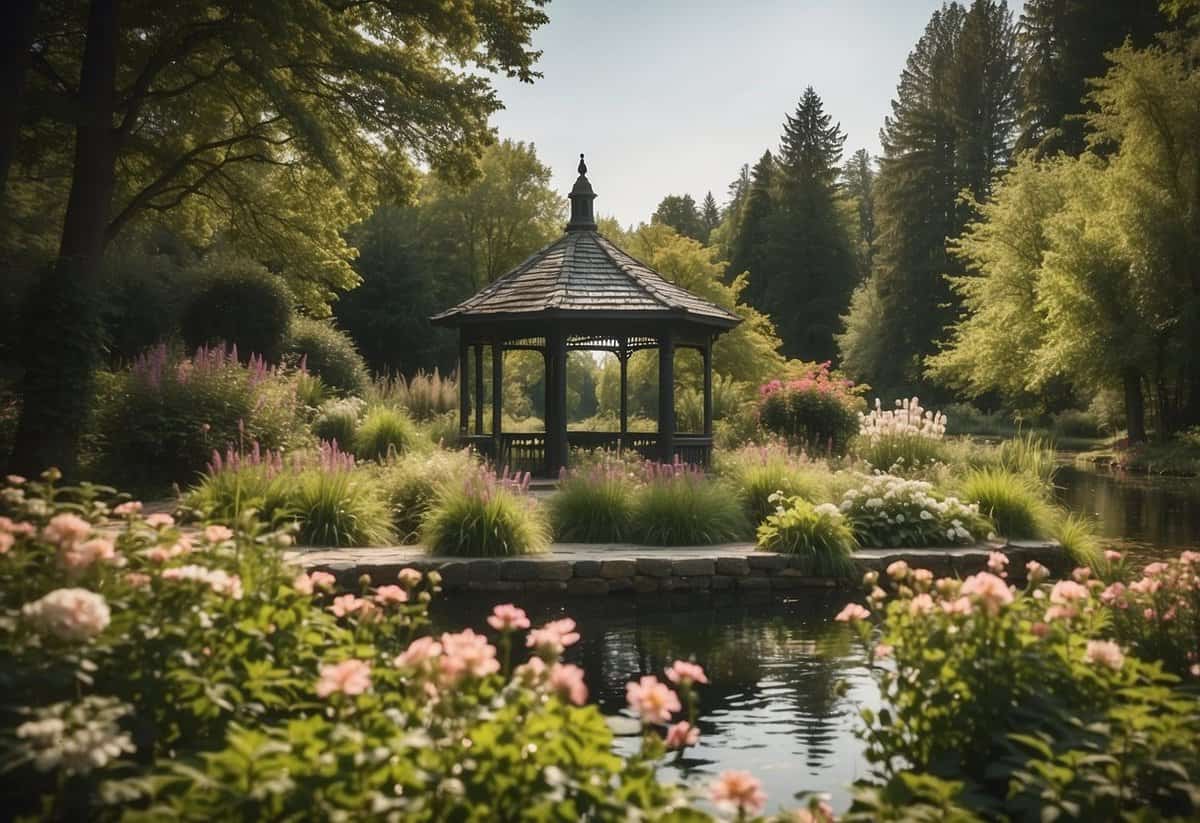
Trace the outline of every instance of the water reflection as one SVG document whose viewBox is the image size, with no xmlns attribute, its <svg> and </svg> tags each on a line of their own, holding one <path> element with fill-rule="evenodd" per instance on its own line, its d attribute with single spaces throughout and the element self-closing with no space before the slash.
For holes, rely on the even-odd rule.
<svg viewBox="0 0 1200 823">
<path fill-rule="evenodd" d="M 682 762 L 664 769 L 664 776 L 701 782 L 727 768 L 747 769 L 763 780 L 772 805 L 790 802 L 794 792 L 803 789 L 830 793 L 839 808 L 848 804 L 847 786 L 866 772 L 861 743 L 853 734 L 860 706 L 878 707 L 878 692 L 848 627 L 831 620 L 847 599 L 845 594 L 817 592 L 774 600 L 727 597 L 635 598 L 594 598 L 570 603 L 523 603 L 535 623 L 568 614 L 578 621 L 583 639 L 567 658 L 585 669 L 591 697 L 606 715 L 625 714 L 625 683 L 642 674 L 658 674 L 675 658 L 694 658 L 708 670 L 712 684 L 703 688 L 700 718 L 701 741 Z M 481 626 L 491 604 L 448 598 L 435 608 L 435 622 L 448 627 Z M 638 746 L 635 738 L 619 738 L 618 749 L 626 752 Z M 841 680 L 849 686 L 842 695 L 837 692 Z"/>
<path fill-rule="evenodd" d="M 1200 545 L 1200 483 L 1195 480 L 1142 476 L 1066 464 L 1056 476 L 1059 500 L 1070 509 L 1095 517 L 1105 540 L 1142 557 L 1162 558 Z"/>
</svg>

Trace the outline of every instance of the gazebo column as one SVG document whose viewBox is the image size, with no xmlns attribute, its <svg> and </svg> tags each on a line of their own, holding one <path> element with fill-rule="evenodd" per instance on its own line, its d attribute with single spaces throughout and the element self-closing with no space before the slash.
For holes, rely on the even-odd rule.
<svg viewBox="0 0 1200 823">
<path fill-rule="evenodd" d="M 619 430 L 620 434 L 619 445 L 619 451 L 625 448 L 628 431 L 628 393 L 627 376 L 629 355 L 627 338 L 622 338 L 620 342 L 620 349 L 618 353 L 620 374 L 620 419 Z"/>
<path fill-rule="evenodd" d="M 494 446 L 494 453 L 498 462 L 501 456 L 502 412 L 503 366 L 503 344 L 498 340 L 494 340 L 491 347 L 492 353 L 492 431 Z"/>
<path fill-rule="evenodd" d="M 567 465 L 568 451 L 566 401 L 566 367 L 567 355 L 565 334 L 557 329 L 546 335 L 546 461 L 548 474 L 556 477 L 560 470 Z"/>
<path fill-rule="evenodd" d="M 711 336 L 708 336 L 702 349 L 703 361 L 703 391 L 704 395 L 703 402 L 703 435 L 710 437 L 713 433 L 713 386 L 712 363 L 712 350 L 713 344 Z"/>
<path fill-rule="evenodd" d="M 459 397 L 459 429 L 460 437 L 465 439 L 469 431 L 470 405 L 468 370 L 469 366 L 468 362 L 469 350 L 462 333 L 460 330 L 459 339 L 458 371 Z"/>
<path fill-rule="evenodd" d="M 484 394 L 483 371 L 483 344 L 476 343 L 474 347 L 475 419 L 475 435 L 482 435 L 484 431 L 484 421 L 483 414 Z"/>
<path fill-rule="evenodd" d="M 675 348 L 672 330 L 667 330 L 659 339 L 659 360 L 658 437 L 663 462 L 673 462 L 674 456 L 675 418 L 674 385 L 674 354 Z"/>
</svg>

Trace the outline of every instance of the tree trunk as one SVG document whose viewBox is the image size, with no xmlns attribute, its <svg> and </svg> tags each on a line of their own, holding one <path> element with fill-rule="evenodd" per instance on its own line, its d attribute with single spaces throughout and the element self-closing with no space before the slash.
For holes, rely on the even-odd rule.
<svg viewBox="0 0 1200 823">
<path fill-rule="evenodd" d="M 25 314 L 23 404 L 12 463 L 14 470 L 32 475 L 52 465 L 71 475 L 75 467 L 79 440 L 91 400 L 93 377 L 99 354 L 98 316 L 95 288 L 110 213 L 115 173 L 115 91 L 118 41 L 117 0 L 91 0 L 81 69 L 72 180 L 57 261 L 42 271 L 30 294 Z"/>
<path fill-rule="evenodd" d="M 0 130 L 0 202 L 3 202 L 8 175 L 14 156 L 22 118 L 25 77 L 31 63 L 30 45 L 37 4 L 36 0 L 12 0 L 6 19 L 6 26 L 0 38 L 3 51 L 3 63 L 0 67 L 0 99 L 5 100 L 8 111 Z"/>
<path fill-rule="evenodd" d="M 1138 443 L 1145 442 L 1147 438 L 1145 424 L 1145 406 L 1140 373 L 1135 369 L 1127 369 L 1123 375 L 1128 440 L 1132 443 Z"/>
</svg>

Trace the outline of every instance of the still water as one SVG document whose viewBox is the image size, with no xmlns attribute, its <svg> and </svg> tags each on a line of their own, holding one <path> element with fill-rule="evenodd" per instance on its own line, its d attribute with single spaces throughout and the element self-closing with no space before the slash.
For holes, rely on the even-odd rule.
<svg viewBox="0 0 1200 823">
<path fill-rule="evenodd" d="M 749 769 L 764 782 L 771 808 L 794 804 L 793 794 L 800 790 L 827 792 L 839 810 L 849 805 L 848 785 L 868 773 L 862 742 L 854 735 L 860 707 L 878 707 L 879 695 L 855 636 L 832 618 L 847 600 L 847 593 L 809 592 L 783 598 L 716 597 L 600 598 L 571 602 L 522 603 L 536 624 L 568 614 L 579 622 L 582 641 L 567 657 L 584 668 L 592 699 L 610 717 L 625 716 L 625 683 L 643 674 L 658 674 L 671 660 L 693 658 L 705 667 L 713 683 L 701 689 L 700 743 L 680 765 L 665 769 L 665 776 L 701 783 L 727 768 Z M 1144 558 L 1167 556 L 1200 544 L 1200 482 L 1119 475 L 1066 465 L 1056 478 L 1060 503 L 1095 518 L 1106 543 Z M 438 604 L 434 619 L 447 628 L 482 627 L 492 604 L 453 599 Z M 627 752 L 637 746 L 636 737 L 621 737 L 617 748 Z"/>
</svg>

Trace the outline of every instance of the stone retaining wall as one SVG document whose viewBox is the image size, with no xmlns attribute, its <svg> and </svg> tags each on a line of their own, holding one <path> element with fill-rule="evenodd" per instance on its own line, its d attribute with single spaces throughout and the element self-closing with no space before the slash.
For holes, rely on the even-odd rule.
<svg viewBox="0 0 1200 823">
<path fill-rule="evenodd" d="M 440 572 L 444 591 L 581 596 L 620 594 L 649 595 L 665 592 L 736 591 L 794 591 L 809 588 L 859 587 L 860 581 L 815 577 L 803 573 L 796 557 L 755 551 L 748 545 L 670 549 L 626 546 L 614 547 L 557 546 L 547 555 L 517 558 L 438 558 L 409 549 L 368 549 L 298 552 L 296 556 L 308 569 L 332 572 L 343 586 L 354 588 L 365 574 L 374 586 L 393 582 L 401 568 Z M 883 570 L 894 561 L 903 560 L 913 567 L 928 568 L 938 576 L 964 577 L 986 569 L 989 551 L 1002 550 L 1010 557 L 1010 580 L 1022 581 L 1026 562 L 1036 559 L 1059 577 L 1069 572 L 1072 563 L 1057 543 L 1028 541 L 960 548 L 913 550 L 870 549 L 858 552 L 855 559 L 862 571 Z"/>
</svg>

